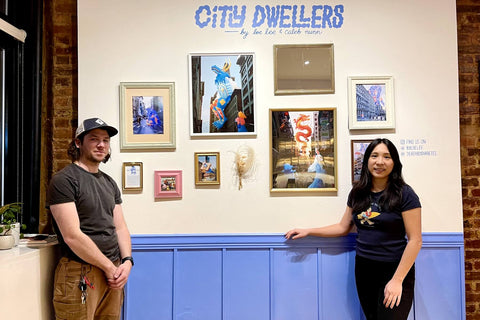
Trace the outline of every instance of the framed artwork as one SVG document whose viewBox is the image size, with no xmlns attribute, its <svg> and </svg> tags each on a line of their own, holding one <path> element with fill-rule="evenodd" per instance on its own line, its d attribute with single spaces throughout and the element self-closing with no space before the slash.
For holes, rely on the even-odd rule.
<svg viewBox="0 0 480 320">
<path fill-rule="evenodd" d="M 196 152 L 194 156 L 195 158 L 195 185 L 220 185 L 220 156 L 219 152 Z"/>
<path fill-rule="evenodd" d="M 389 76 L 376 76 L 372 77 L 348 77 L 349 117 L 349 129 L 395 129 L 394 95 L 393 86 L 393 77 Z"/>
<path fill-rule="evenodd" d="M 141 191 L 143 188 L 143 162 L 123 162 L 122 179 L 122 187 L 123 191 Z"/>
<path fill-rule="evenodd" d="M 368 146 L 373 140 L 351 140 L 351 166 L 352 184 L 360 179 L 360 176 L 363 164 L 363 160 L 365 151 Z"/>
<path fill-rule="evenodd" d="M 274 45 L 274 95 L 281 95 L 312 94 L 326 94 L 335 92 L 334 61 L 333 44 L 303 44 L 289 45 Z"/>
<path fill-rule="evenodd" d="M 122 82 L 120 85 L 120 147 L 121 151 L 151 151 L 175 148 L 175 86 L 173 82 L 150 82 L 146 83 L 136 82 Z"/>
<path fill-rule="evenodd" d="M 177 198 L 182 197 L 182 170 L 167 170 L 165 171 L 154 171 L 154 190 L 155 198 Z"/>
<path fill-rule="evenodd" d="M 256 134 L 255 113 L 255 57 L 253 53 L 230 53 L 226 54 L 189 54 L 190 92 L 190 136 L 207 136 L 250 135 Z"/>
<path fill-rule="evenodd" d="M 289 192 L 293 191 L 314 192 L 337 191 L 336 120 L 336 108 L 275 108 L 270 110 L 270 192 Z"/>
</svg>

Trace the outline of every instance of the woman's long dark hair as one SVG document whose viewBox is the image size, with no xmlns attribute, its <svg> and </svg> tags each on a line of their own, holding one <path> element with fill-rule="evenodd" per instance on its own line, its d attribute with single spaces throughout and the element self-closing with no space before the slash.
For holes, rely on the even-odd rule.
<svg viewBox="0 0 480 320">
<path fill-rule="evenodd" d="M 371 142 L 365 151 L 361 173 L 359 181 L 354 184 L 351 192 L 351 196 L 353 212 L 361 212 L 366 210 L 370 207 L 371 203 L 370 195 L 372 186 L 372 176 L 368 168 L 368 161 L 375 147 L 382 143 L 385 144 L 388 149 L 394 164 L 393 169 L 389 176 L 388 183 L 386 188 L 379 200 L 379 205 L 384 208 L 392 210 L 399 205 L 400 205 L 402 196 L 402 189 L 405 184 L 402 175 L 402 165 L 400 161 L 399 154 L 394 144 L 390 140 L 383 138 L 378 138 Z"/>
</svg>

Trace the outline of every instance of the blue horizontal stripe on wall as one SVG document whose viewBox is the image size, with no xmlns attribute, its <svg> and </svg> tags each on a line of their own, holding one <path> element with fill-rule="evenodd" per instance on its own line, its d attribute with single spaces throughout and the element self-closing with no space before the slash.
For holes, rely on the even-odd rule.
<svg viewBox="0 0 480 320">
<path fill-rule="evenodd" d="M 124 319 L 133 320 L 153 319 L 166 320 L 279 320 L 286 319 L 317 320 L 321 319 L 332 320 L 364 319 L 357 297 L 354 278 L 355 235 L 338 238 L 307 238 L 288 242 L 279 234 L 193 234 L 187 235 L 132 235 L 132 246 L 135 263 L 125 290 Z M 425 233 L 423 237 L 423 246 L 416 262 L 416 287 L 414 304 L 409 319 L 434 320 L 465 319 L 464 266 L 464 250 L 463 233 Z"/>
</svg>

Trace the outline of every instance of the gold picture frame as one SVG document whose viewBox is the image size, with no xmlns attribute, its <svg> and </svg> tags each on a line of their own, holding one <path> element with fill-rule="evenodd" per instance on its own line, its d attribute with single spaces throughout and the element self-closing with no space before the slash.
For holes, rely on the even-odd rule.
<svg viewBox="0 0 480 320">
<path fill-rule="evenodd" d="M 195 152 L 194 156 L 195 170 L 195 185 L 220 185 L 220 152 Z"/>
<path fill-rule="evenodd" d="M 330 44 L 306 44 L 284 45 L 274 45 L 274 95 L 320 94 L 324 94 L 335 93 L 334 54 L 334 47 L 331 42 Z"/>
<path fill-rule="evenodd" d="M 337 177 L 336 108 L 296 108 L 270 108 L 270 192 L 337 192 L 338 188 Z"/>
<path fill-rule="evenodd" d="M 143 162 L 124 162 L 122 168 L 122 191 L 143 191 Z"/>
<path fill-rule="evenodd" d="M 157 151 L 165 149 L 175 149 L 176 145 L 175 138 L 175 86 L 174 82 L 121 82 L 120 86 L 120 150 L 124 152 L 147 151 Z"/>
</svg>

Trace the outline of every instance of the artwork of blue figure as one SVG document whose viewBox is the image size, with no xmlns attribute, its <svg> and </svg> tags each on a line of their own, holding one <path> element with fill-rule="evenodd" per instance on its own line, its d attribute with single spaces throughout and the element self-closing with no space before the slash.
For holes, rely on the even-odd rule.
<svg viewBox="0 0 480 320">
<path fill-rule="evenodd" d="M 210 108 L 217 118 L 217 120 L 212 124 L 218 129 L 222 128 L 227 120 L 224 110 L 230 101 L 233 91 L 232 80 L 229 73 L 230 68 L 231 64 L 226 62 L 222 69 L 215 65 L 211 67 L 212 71 L 216 73 L 215 84 L 217 87 L 217 96 L 210 106 Z"/>
<path fill-rule="evenodd" d="M 154 108 L 149 108 L 147 109 L 148 113 L 148 119 L 147 123 L 150 128 L 157 134 L 162 134 L 163 132 L 163 121 Z"/>
<path fill-rule="evenodd" d="M 132 98 L 133 116 L 133 134 L 164 134 L 163 115 L 163 106 L 161 102 L 161 97 L 149 97 L 135 96 Z"/>
<path fill-rule="evenodd" d="M 308 187 L 309 188 L 322 188 L 324 187 L 324 183 L 322 179 L 321 180 L 322 174 L 326 173 L 325 172 L 324 167 L 324 161 L 323 156 L 322 156 L 317 148 L 315 148 L 316 155 L 313 163 L 312 163 L 308 169 L 308 172 L 314 172 L 316 173 L 315 177 L 313 181 Z"/>
<path fill-rule="evenodd" d="M 289 173 L 293 173 L 297 170 L 292 169 L 294 168 L 291 164 L 287 163 L 284 164 L 284 169 L 281 171 L 288 174 Z"/>
</svg>

